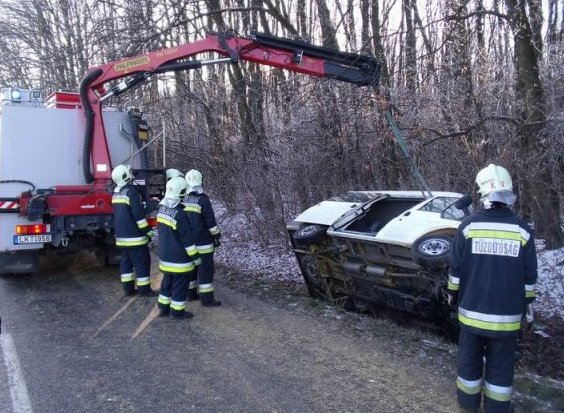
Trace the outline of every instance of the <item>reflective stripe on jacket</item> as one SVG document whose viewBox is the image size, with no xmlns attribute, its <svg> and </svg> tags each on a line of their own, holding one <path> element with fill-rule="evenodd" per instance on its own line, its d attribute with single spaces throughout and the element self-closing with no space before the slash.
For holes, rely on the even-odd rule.
<svg viewBox="0 0 564 413">
<path fill-rule="evenodd" d="M 150 228 L 145 217 L 145 209 L 138 191 L 130 184 L 120 188 L 116 186 L 112 199 L 112 203 L 114 218 L 114 225 L 116 245 L 120 247 L 133 247 L 147 244 L 150 240 L 146 235 Z"/>
<path fill-rule="evenodd" d="M 194 244 L 194 235 L 187 216 L 183 211 L 183 206 L 180 202 L 172 203 L 165 198 L 161 203 L 157 216 L 159 240 L 159 267 L 163 272 L 178 273 L 188 272 L 194 270 L 194 262 L 198 257 L 198 252 Z"/>
<path fill-rule="evenodd" d="M 210 253 L 214 251 L 213 244 L 214 239 L 221 237 L 220 231 L 216 221 L 214 211 L 208 196 L 205 193 L 191 192 L 185 198 L 183 202 L 184 206 L 184 210 L 188 216 L 190 223 L 196 234 L 196 244 L 200 253 Z"/>
<path fill-rule="evenodd" d="M 468 328 L 484 335 L 494 336 L 518 332 L 520 323 L 526 303 L 534 299 L 534 287 L 537 277 L 537 260 L 533 233 L 530 227 L 522 221 L 508 207 L 495 207 L 478 211 L 461 223 L 452 246 L 451 267 L 449 271 L 448 289 L 451 294 L 458 294 L 459 320 L 462 327 Z"/>
</svg>

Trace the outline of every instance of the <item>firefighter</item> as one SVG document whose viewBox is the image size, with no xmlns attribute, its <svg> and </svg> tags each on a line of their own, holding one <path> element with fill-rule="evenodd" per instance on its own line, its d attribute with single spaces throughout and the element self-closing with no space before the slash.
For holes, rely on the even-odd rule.
<svg viewBox="0 0 564 413">
<path fill-rule="evenodd" d="M 511 178 L 507 170 L 491 163 L 477 174 L 476 182 L 483 207 L 461 223 L 453 243 L 448 286 L 450 304 L 458 303 L 458 317 L 460 328 L 457 369 L 459 374 L 456 382 L 458 403 L 462 412 L 476 412 L 481 404 L 482 388 L 484 395 L 485 413 L 502 412 L 512 412 L 511 399 L 517 341 L 523 315 L 532 316 L 531 304 L 535 297 L 534 285 L 537 278 L 537 260 L 533 233 L 530 227 L 517 217 L 510 208 L 516 199 L 513 191 Z"/>
<path fill-rule="evenodd" d="M 198 255 L 190 225 L 187 215 L 183 211 L 181 201 L 187 193 L 187 185 L 183 177 L 173 177 L 167 182 L 165 196 L 161 202 L 157 217 L 159 238 L 159 268 L 164 274 L 158 299 L 159 316 L 171 316 L 178 319 L 189 318 L 194 315 L 186 310 L 186 302 L 189 283 L 194 275 L 195 261 Z"/>
<path fill-rule="evenodd" d="M 167 183 L 171 178 L 176 177 L 182 177 L 183 179 L 184 175 L 179 170 L 172 168 L 166 170 L 166 177 Z"/>
<path fill-rule="evenodd" d="M 116 185 L 112 199 L 112 203 L 114 214 L 114 221 L 116 246 L 120 248 L 121 259 L 120 264 L 121 280 L 125 295 L 135 295 L 135 280 L 136 278 L 139 295 L 154 296 L 155 294 L 150 287 L 150 256 L 148 245 L 153 232 L 145 217 L 145 210 L 140 195 L 132 184 L 133 176 L 130 165 L 117 165 L 112 172 L 112 178 Z"/>
<path fill-rule="evenodd" d="M 186 173 L 185 179 L 188 186 L 188 194 L 184 200 L 184 208 L 190 220 L 192 227 L 196 233 L 196 246 L 201 262 L 197 269 L 197 279 L 190 283 L 189 287 L 188 298 L 191 300 L 200 299 L 202 305 L 209 307 L 221 305 L 221 302 L 214 299 L 214 289 L 213 285 L 214 271 L 214 265 L 213 254 L 215 249 L 220 246 L 220 231 L 216 222 L 215 215 L 210 201 L 208 197 L 203 191 L 203 178 L 202 173 L 193 169 Z"/>
</svg>

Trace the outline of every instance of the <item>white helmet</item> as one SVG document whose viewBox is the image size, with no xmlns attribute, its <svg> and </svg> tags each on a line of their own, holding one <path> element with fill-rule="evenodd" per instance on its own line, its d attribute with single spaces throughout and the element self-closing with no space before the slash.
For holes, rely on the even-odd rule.
<svg viewBox="0 0 564 413">
<path fill-rule="evenodd" d="M 132 175 L 131 165 L 117 165 L 113 170 L 111 175 L 113 180 L 119 188 L 124 186 L 133 179 L 133 173 Z"/>
<path fill-rule="evenodd" d="M 166 170 L 166 179 L 167 181 L 174 177 L 184 177 L 184 176 L 179 170 L 172 168 Z"/>
<path fill-rule="evenodd" d="M 203 183 L 203 176 L 201 172 L 197 170 L 193 169 L 186 173 L 185 179 L 188 186 L 188 190 L 191 191 L 195 188 L 200 187 L 202 187 Z"/>
<path fill-rule="evenodd" d="M 187 185 L 185 181 L 182 177 L 173 177 L 167 182 L 166 186 L 166 190 L 165 197 L 171 199 L 178 200 L 182 199 L 186 195 L 187 189 Z"/>
<path fill-rule="evenodd" d="M 482 201 L 487 200 L 490 202 L 498 202 L 511 205 L 515 202 L 516 198 L 515 194 L 513 192 L 513 188 L 511 176 L 506 169 L 497 165 L 491 164 L 477 173 L 476 179 L 476 183 L 478 186 L 478 191 L 481 196 Z"/>
</svg>

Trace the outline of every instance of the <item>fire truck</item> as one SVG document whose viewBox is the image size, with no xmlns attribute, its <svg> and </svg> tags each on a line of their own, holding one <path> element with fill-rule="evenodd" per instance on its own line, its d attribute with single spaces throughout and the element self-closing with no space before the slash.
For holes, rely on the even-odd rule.
<svg viewBox="0 0 564 413">
<path fill-rule="evenodd" d="M 94 247 L 114 251 L 113 222 L 111 201 L 112 191 L 111 172 L 113 166 L 122 163 L 132 164 L 149 213 L 159 192 L 150 184 L 161 176 L 164 184 L 163 170 L 149 166 L 147 152 L 149 128 L 142 113 L 134 108 L 117 108 L 107 104 L 115 97 L 141 84 L 157 74 L 174 71 L 198 69 L 206 65 L 237 64 L 242 61 L 278 68 L 313 76 L 334 79 L 361 86 L 378 87 L 381 65 L 375 58 L 321 47 L 299 40 L 293 40 L 256 32 L 243 37 L 229 31 L 221 33 L 210 33 L 202 40 L 119 60 L 89 69 L 81 82 L 78 94 L 56 92 L 44 98 L 41 91 L 6 88 L 1 90 L 0 115 L 0 273 L 28 273 L 38 271 L 40 253 L 49 250 L 77 250 Z M 211 59 L 196 59 L 201 54 Z"/>
</svg>

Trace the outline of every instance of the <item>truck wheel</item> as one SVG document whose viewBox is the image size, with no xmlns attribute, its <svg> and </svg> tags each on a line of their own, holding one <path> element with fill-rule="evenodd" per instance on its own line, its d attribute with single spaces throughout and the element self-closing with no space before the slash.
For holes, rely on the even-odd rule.
<svg viewBox="0 0 564 413">
<path fill-rule="evenodd" d="M 307 224 L 302 226 L 293 234 L 293 238 L 296 243 L 301 246 L 308 246 L 315 243 L 321 241 L 326 234 L 327 228 L 319 225 L 313 224 Z"/>
<path fill-rule="evenodd" d="M 428 235 L 418 238 L 413 244 L 411 250 L 413 257 L 418 264 L 427 269 L 437 269 L 443 267 L 448 264 L 448 259 L 453 241 L 452 237 L 441 235 Z"/>
<path fill-rule="evenodd" d="M 101 266 L 110 267 L 114 267 L 120 265 L 120 252 L 118 248 L 113 244 L 108 244 L 104 243 L 94 249 L 94 253 L 97 261 Z"/>
<path fill-rule="evenodd" d="M 108 246 L 107 244 L 107 259 L 105 265 L 109 267 L 113 267 L 121 265 L 120 264 L 121 253 L 120 249 L 113 244 L 109 244 Z"/>
</svg>

